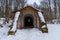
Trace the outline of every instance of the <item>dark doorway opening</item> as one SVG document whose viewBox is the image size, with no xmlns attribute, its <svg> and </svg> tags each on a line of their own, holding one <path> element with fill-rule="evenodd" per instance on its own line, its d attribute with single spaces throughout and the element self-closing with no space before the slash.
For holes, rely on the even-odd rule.
<svg viewBox="0 0 60 40">
<path fill-rule="evenodd" d="M 33 28 L 33 18 L 30 16 L 26 16 L 24 19 L 24 28 Z"/>
</svg>

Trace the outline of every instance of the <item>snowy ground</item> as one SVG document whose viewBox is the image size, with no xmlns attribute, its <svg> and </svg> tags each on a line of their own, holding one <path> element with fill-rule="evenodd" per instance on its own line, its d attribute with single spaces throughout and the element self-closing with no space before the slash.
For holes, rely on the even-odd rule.
<svg viewBox="0 0 60 40">
<path fill-rule="evenodd" d="M 3 28 L 0 28 L 0 40 L 60 40 L 60 24 L 48 24 L 48 33 L 43 33 L 36 28 L 30 29 L 19 29 L 21 30 L 18 29 L 15 35 L 9 35 L 8 37 L 7 33 L 9 29 L 5 24 Z"/>
</svg>

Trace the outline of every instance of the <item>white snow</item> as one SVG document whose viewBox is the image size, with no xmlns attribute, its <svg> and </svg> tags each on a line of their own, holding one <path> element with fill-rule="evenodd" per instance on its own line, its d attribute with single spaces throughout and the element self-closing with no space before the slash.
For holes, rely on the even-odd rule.
<svg viewBox="0 0 60 40">
<path fill-rule="evenodd" d="M 27 29 L 17 29 L 17 33 L 16 31 L 15 35 L 9 35 L 8 37 L 7 33 L 9 28 L 5 26 L 5 27 L 0 29 L 0 40 L 60 40 L 60 24 L 47 24 L 48 28 L 48 33 L 43 33 L 39 30 L 37 28 Z"/>
<path fill-rule="evenodd" d="M 3 26 L 4 27 L 0 28 L 0 40 L 60 40 L 60 24 L 47 24 L 48 29 L 48 33 L 42 33 L 39 29 L 35 28 L 29 29 L 17 29 L 17 33 L 16 31 L 15 35 L 8 35 L 8 32 L 10 28 L 8 26 L 10 25 L 6 24 L 3 24 Z"/>
<path fill-rule="evenodd" d="M 41 3 L 39 3 L 43 0 L 27 0 L 27 4 L 33 4 L 35 1 L 37 5 L 41 5 Z"/>
<path fill-rule="evenodd" d="M 2 24 L 3 27 L 0 28 L 0 40 L 6 37 L 8 32 L 10 28 L 8 27 L 9 25 L 5 23 L 6 24 L 2 23 L 5 21 L 1 21 L 2 19 L 5 20 L 5 18 L 3 19 L 2 17 L 1 20 L 0 20 Z"/>
<path fill-rule="evenodd" d="M 0 18 L 0 25 L 2 25 L 4 23 L 5 19 L 6 18 Z"/>
<path fill-rule="evenodd" d="M 40 16 L 41 21 L 45 23 L 45 20 L 42 13 L 40 12 L 38 12 L 39 18 Z"/>
<path fill-rule="evenodd" d="M 10 19 L 8 23 L 7 23 L 9 26 L 12 25 L 13 20 Z"/>
<path fill-rule="evenodd" d="M 15 32 L 17 27 L 17 24 L 18 18 L 20 14 L 20 12 L 16 12 L 14 19 L 13 26 L 11 27 L 14 27 L 10 30 Z"/>
<path fill-rule="evenodd" d="M 43 25 L 42 28 L 45 28 L 46 26 L 47 25 Z"/>
</svg>

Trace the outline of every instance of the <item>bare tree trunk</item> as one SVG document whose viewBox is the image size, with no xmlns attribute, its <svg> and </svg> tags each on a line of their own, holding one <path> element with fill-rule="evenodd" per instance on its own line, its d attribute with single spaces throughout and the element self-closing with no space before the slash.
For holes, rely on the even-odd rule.
<svg viewBox="0 0 60 40">
<path fill-rule="evenodd" d="M 59 0 L 57 0 L 57 7 L 58 19 L 60 18 L 59 15 L 60 17 L 59 8 Z"/>
<path fill-rule="evenodd" d="M 49 4 L 49 11 L 51 22 L 52 24 L 52 17 L 51 6 L 50 7 L 51 3 L 51 0 L 48 0 Z"/>
<path fill-rule="evenodd" d="M 5 14 L 6 22 L 8 22 L 9 16 L 9 7 L 8 0 L 6 0 L 6 10 Z"/>
<path fill-rule="evenodd" d="M 57 0 L 54 0 L 54 7 L 55 19 L 56 19 L 57 10 L 56 1 Z"/>
<path fill-rule="evenodd" d="M 0 19 L 1 17 L 1 5 L 0 7 Z"/>
</svg>

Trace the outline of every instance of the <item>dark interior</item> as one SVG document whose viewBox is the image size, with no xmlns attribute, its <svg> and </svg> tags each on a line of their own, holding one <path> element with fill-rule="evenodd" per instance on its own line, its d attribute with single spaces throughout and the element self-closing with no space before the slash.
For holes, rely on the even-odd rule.
<svg viewBox="0 0 60 40">
<path fill-rule="evenodd" d="M 27 28 L 33 28 L 33 18 L 29 16 L 26 16 L 24 19 L 24 27 Z"/>
</svg>

